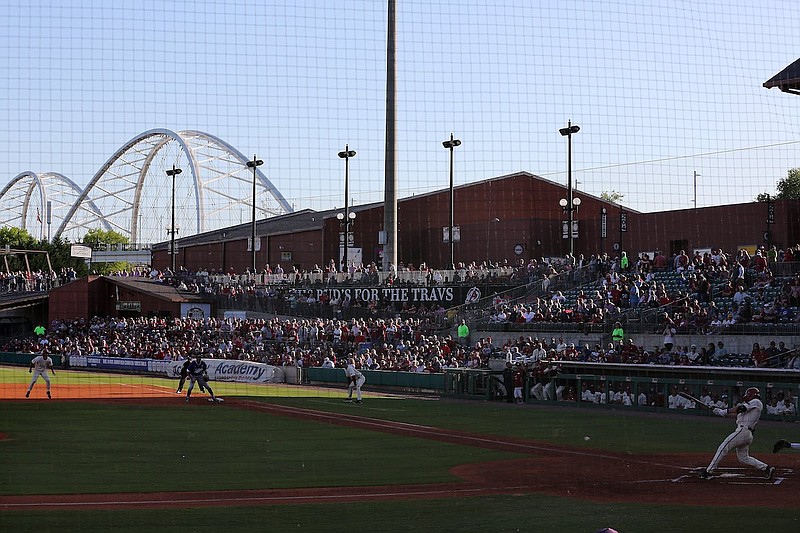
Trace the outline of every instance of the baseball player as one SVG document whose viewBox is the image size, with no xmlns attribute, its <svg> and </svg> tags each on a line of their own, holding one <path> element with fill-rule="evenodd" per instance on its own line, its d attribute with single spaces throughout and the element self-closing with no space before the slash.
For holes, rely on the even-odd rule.
<svg viewBox="0 0 800 533">
<path fill-rule="evenodd" d="M 348 396 L 345 401 L 349 403 L 353 401 L 352 396 L 354 387 L 356 391 L 356 398 L 355 403 L 360 404 L 362 403 L 362 397 L 361 388 L 366 381 L 364 376 L 359 370 L 355 368 L 355 362 L 353 358 L 349 358 L 347 364 L 345 371 L 348 382 Z"/>
<path fill-rule="evenodd" d="M 176 390 L 176 395 L 181 393 L 186 380 L 188 376 L 188 367 L 191 362 L 191 358 L 187 358 L 183 363 L 180 370 L 180 380 L 178 386 Z"/>
<path fill-rule="evenodd" d="M 47 373 L 48 368 L 54 376 L 53 362 L 51 358 L 45 354 L 42 354 L 32 359 L 29 368 L 29 373 L 33 374 L 28 388 L 24 397 L 29 398 L 32 389 L 40 376 L 45 380 L 47 389 L 46 393 L 48 398 L 51 399 L 51 383 Z"/>
<path fill-rule="evenodd" d="M 189 356 L 184 362 L 181 368 L 180 373 L 180 380 L 178 386 L 176 390 L 176 395 L 181 393 L 186 380 L 188 377 L 188 367 L 192 360 Z M 199 384 L 201 392 L 205 392 L 204 386 L 201 384 Z"/>
<path fill-rule="evenodd" d="M 800 443 L 796 443 L 790 442 L 784 439 L 779 439 L 781 440 L 776 441 L 773 447 L 773 453 L 778 453 L 782 449 L 786 448 L 800 450 Z"/>
<path fill-rule="evenodd" d="M 201 354 L 197 354 L 194 360 L 190 361 L 187 367 L 187 371 L 190 382 L 185 401 L 187 403 L 189 402 L 192 391 L 196 382 L 197 382 L 201 389 L 206 389 L 211 396 L 208 400 L 210 402 L 220 402 L 225 401 L 221 398 L 217 398 L 212 389 L 205 380 L 207 375 L 208 366 L 206 362 L 202 360 Z"/>
<path fill-rule="evenodd" d="M 712 411 L 719 416 L 736 415 L 736 428 L 719 446 L 712 460 L 705 470 L 700 473 L 701 479 L 709 479 L 725 455 L 732 450 L 736 450 L 738 460 L 742 463 L 749 465 L 762 472 L 766 479 L 771 479 L 776 469 L 754 458 L 749 455 L 749 447 L 753 440 L 753 430 L 759 420 L 763 407 L 760 397 L 760 390 L 755 387 L 751 387 L 746 390 L 741 403 L 729 409 L 716 408 Z"/>
</svg>

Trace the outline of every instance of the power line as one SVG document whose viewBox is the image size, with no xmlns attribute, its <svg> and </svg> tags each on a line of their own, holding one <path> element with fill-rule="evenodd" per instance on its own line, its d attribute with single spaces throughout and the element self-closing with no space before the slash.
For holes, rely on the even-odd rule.
<svg viewBox="0 0 800 533">
<path fill-rule="evenodd" d="M 729 153 L 743 152 L 747 151 L 791 145 L 800 143 L 800 139 L 795 141 L 789 141 L 765 145 L 708 152 L 695 154 L 667 157 L 649 160 L 638 161 L 634 162 L 618 163 L 580 169 L 581 172 L 601 170 L 646 164 L 656 163 L 701 157 L 711 156 Z M 559 171 L 541 174 L 542 177 L 556 175 L 564 174 L 564 171 Z"/>
</svg>

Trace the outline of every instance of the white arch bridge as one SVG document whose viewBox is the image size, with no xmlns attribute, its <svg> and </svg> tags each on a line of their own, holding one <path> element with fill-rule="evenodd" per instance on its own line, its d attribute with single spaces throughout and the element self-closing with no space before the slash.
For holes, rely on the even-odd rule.
<svg viewBox="0 0 800 533">
<path fill-rule="evenodd" d="M 26 229 L 35 238 L 51 240 L 61 237 L 78 243 L 90 229 L 113 230 L 129 238 L 132 243 L 162 242 L 169 239 L 174 212 L 177 237 L 191 235 L 251 221 L 254 181 L 257 219 L 293 212 L 292 208 L 280 192 L 260 170 L 246 167 L 248 158 L 235 148 L 215 136 L 192 130 L 176 132 L 165 129 L 153 129 L 137 135 L 116 151 L 97 172 L 84 189 L 64 175 L 53 172 L 39 174 L 29 171 L 17 175 L 0 192 L 0 224 Z M 183 171 L 173 179 L 164 173 L 174 165 Z"/>
</svg>

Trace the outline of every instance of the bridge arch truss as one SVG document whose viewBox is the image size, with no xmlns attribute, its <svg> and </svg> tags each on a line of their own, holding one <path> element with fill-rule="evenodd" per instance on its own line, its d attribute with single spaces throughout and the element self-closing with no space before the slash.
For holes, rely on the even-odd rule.
<svg viewBox="0 0 800 533">
<path fill-rule="evenodd" d="M 134 243 L 161 242 L 169 239 L 173 210 L 178 238 L 248 222 L 252 216 L 254 171 L 246 166 L 248 158 L 229 144 L 214 136 L 194 130 L 176 132 L 166 129 L 153 129 L 137 135 L 116 151 L 98 171 L 78 196 L 63 217 L 53 237 L 65 237 L 76 243 L 91 229 L 111 229 L 126 236 Z M 263 172 L 257 168 L 255 176 L 256 194 L 256 218 L 264 218 L 292 212 L 291 206 Z M 183 171 L 173 179 L 164 173 L 174 165 Z"/>
<path fill-rule="evenodd" d="M 76 183 L 64 175 L 54 172 L 36 173 L 32 171 L 25 171 L 14 177 L 0 192 L 0 225 L 23 228 L 36 239 L 43 240 L 50 240 L 51 230 L 59 227 L 83 191 Z M 101 229 L 112 229 L 103 219 L 100 209 L 89 199 L 84 208 L 99 218 Z"/>
</svg>

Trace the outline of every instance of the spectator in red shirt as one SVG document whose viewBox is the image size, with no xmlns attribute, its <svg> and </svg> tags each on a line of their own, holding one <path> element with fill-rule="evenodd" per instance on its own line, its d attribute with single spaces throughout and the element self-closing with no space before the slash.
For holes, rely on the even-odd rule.
<svg viewBox="0 0 800 533">
<path fill-rule="evenodd" d="M 754 268 L 756 272 L 764 272 L 767 268 L 767 258 L 763 255 L 761 251 L 757 251 L 754 258 L 753 262 L 754 264 Z"/>
<path fill-rule="evenodd" d="M 760 347 L 759 343 L 754 343 L 753 348 L 751 352 L 751 357 L 756 367 L 764 367 L 768 365 L 768 359 L 769 361 L 768 353 Z"/>
<path fill-rule="evenodd" d="M 657 251 L 654 259 L 653 264 L 655 270 L 661 271 L 666 269 L 667 263 L 667 259 L 663 252 Z"/>
</svg>

